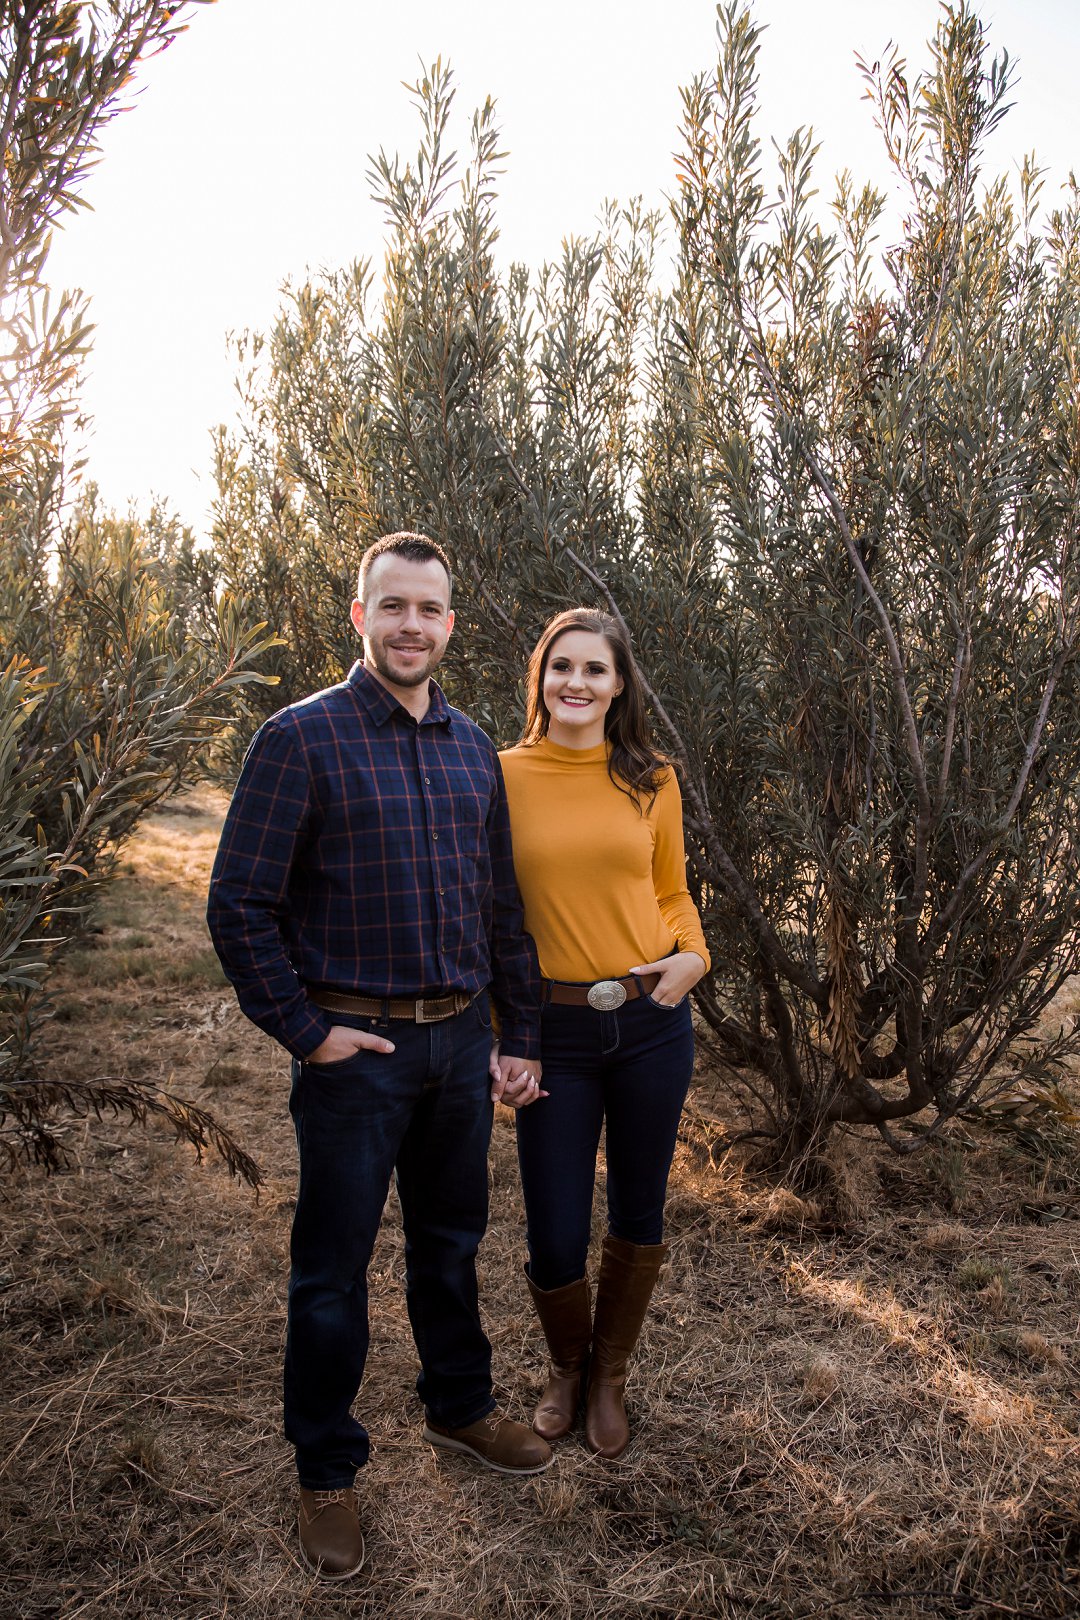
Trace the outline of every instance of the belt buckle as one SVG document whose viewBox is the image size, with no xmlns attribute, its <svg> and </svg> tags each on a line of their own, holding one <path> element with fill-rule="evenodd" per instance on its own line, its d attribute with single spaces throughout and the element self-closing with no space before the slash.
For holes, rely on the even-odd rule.
<svg viewBox="0 0 1080 1620">
<path fill-rule="evenodd" d="M 587 992 L 587 1002 L 594 1010 L 605 1011 L 617 1010 L 627 999 L 626 988 L 617 980 L 609 979 L 595 982 Z"/>
<path fill-rule="evenodd" d="M 418 1024 L 427 1024 L 439 1021 L 446 1015 L 437 1012 L 429 1017 L 426 1013 L 426 1003 L 429 998 L 417 998 L 415 1002 L 414 1021 Z"/>
</svg>

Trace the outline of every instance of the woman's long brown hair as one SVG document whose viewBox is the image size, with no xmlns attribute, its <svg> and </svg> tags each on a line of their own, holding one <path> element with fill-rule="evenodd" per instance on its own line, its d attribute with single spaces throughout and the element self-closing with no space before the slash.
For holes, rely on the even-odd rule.
<svg viewBox="0 0 1080 1620">
<path fill-rule="evenodd" d="M 555 642 L 566 632 L 578 630 L 601 635 L 609 645 L 623 691 L 613 699 L 605 717 L 605 738 L 611 746 L 607 769 L 615 786 L 629 795 L 641 810 L 643 795 L 650 806 L 659 788 L 667 762 L 655 751 L 650 736 L 643 685 L 627 635 L 616 619 L 601 610 L 579 607 L 562 611 L 548 622 L 534 648 L 527 669 L 526 718 L 521 744 L 533 744 L 548 734 L 550 715 L 543 698 L 543 686 L 548 660 Z"/>
</svg>

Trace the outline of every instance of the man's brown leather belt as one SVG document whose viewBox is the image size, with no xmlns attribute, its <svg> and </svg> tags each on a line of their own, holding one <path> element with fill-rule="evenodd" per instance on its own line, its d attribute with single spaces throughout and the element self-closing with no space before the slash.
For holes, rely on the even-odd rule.
<svg viewBox="0 0 1080 1620">
<path fill-rule="evenodd" d="M 546 1000 L 556 1004 L 593 1007 L 598 1010 L 613 1010 L 624 1002 L 652 992 L 659 981 L 660 974 L 642 976 L 630 975 L 620 979 L 604 980 L 589 984 L 551 980 L 546 982 Z"/>
<path fill-rule="evenodd" d="M 411 999 L 397 998 L 388 999 L 359 996 L 341 992 L 308 990 L 308 998 L 325 1011 L 412 1021 L 421 1025 L 444 1020 L 465 1010 L 475 998 L 471 993 L 460 991 L 450 992 L 442 996 Z"/>
</svg>

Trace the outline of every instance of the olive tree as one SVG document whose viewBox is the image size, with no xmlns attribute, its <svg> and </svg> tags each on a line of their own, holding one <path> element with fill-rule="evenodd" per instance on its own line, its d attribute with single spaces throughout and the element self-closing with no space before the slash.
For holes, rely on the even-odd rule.
<svg viewBox="0 0 1080 1620">
<path fill-rule="evenodd" d="M 748 1130 L 781 1163 L 806 1166 L 835 1125 L 866 1127 L 906 1152 L 1021 1070 L 1046 1076 L 1076 1047 L 1071 1030 L 1045 1033 L 1043 1015 L 1080 958 L 1076 783 L 1080 772 L 1076 563 L 1080 208 L 1074 186 L 1044 220 L 1034 159 L 1018 187 L 980 177 L 983 142 L 1004 113 L 1012 75 L 1007 55 L 991 58 L 983 24 L 964 0 L 943 7 L 925 71 L 913 77 L 897 55 L 861 67 L 904 214 L 895 248 L 874 252 L 886 197 L 842 174 L 828 214 L 814 211 L 814 144 L 807 130 L 793 133 L 768 181 L 757 129 L 757 24 L 735 5 L 719 7 L 717 62 L 685 89 L 675 192 L 666 221 L 637 205 L 609 208 L 594 239 L 566 241 L 558 259 L 534 272 L 498 261 L 495 184 L 503 162 L 491 104 L 476 114 L 463 171 L 449 148 L 453 86 L 441 62 L 414 86 L 423 139 L 412 163 L 378 154 L 371 175 L 389 224 L 381 295 L 366 262 L 294 290 L 269 338 L 249 342 L 248 415 L 223 441 L 219 468 L 223 577 L 257 596 L 290 647 L 280 655 L 285 684 L 336 673 L 351 651 L 342 631 L 358 547 L 391 526 L 426 529 L 454 555 L 461 626 L 446 669 L 455 696 L 501 740 L 517 735 L 523 659 L 543 618 L 576 599 L 605 605 L 629 625 L 646 675 L 658 738 L 682 772 L 690 872 L 703 909 L 715 966 L 696 994 L 701 1015 L 754 1098 Z M 654 259 L 665 225 L 677 253 L 673 288 L 661 289 Z"/>
<path fill-rule="evenodd" d="M 53 296 L 46 283 L 50 231 L 76 205 L 103 126 L 121 109 L 124 88 L 145 56 L 172 43 L 187 7 L 158 0 L 14 0 L 0 10 L 0 352 L 0 1128 L 0 1146 L 53 1167 L 62 1157 L 56 1109 L 164 1116 L 192 1144 L 222 1152 L 233 1170 L 257 1181 L 257 1168 L 208 1115 L 135 1079 L 61 1079 L 50 1073 L 38 1037 L 50 1009 L 45 991 L 49 964 L 76 927 L 121 840 L 143 814 L 194 770 L 209 738 L 233 715 L 240 689 L 257 677 L 253 664 L 270 639 L 200 571 L 193 544 L 158 516 L 145 523 L 119 521 L 101 511 L 92 490 L 80 496 L 66 441 L 76 407 L 79 366 L 89 341 L 85 306 L 79 299 Z"/>
</svg>

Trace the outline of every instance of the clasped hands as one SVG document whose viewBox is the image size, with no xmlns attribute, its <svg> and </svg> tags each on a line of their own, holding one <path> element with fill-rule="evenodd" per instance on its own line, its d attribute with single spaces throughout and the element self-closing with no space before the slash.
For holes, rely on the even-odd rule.
<svg viewBox="0 0 1080 1620">
<path fill-rule="evenodd" d="M 524 1107 L 549 1094 L 541 1088 L 541 1063 L 537 1060 L 500 1055 L 499 1046 L 496 1042 L 492 1047 L 489 1062 L 489 1073 L 492 1080 L 491 1097 L 494 1102 L 501 1102 L 515 1109 Z"/>
</svg>

